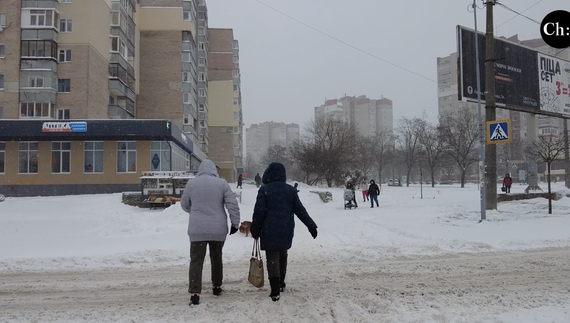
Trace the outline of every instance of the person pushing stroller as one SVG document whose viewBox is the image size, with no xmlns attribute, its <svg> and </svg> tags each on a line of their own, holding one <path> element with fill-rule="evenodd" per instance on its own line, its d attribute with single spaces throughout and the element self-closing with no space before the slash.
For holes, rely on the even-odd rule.
<svg viewBox="0 0 570 323">
<path fill-rule="evenodd" d="M 356 208 L 358 207 L 355 196 L 355 188 L 351 181 L 346 182 L 346 188 L 344 192 L 345 209 L 349 207 L 349 209 L 353 207 Z"/>
</svg>

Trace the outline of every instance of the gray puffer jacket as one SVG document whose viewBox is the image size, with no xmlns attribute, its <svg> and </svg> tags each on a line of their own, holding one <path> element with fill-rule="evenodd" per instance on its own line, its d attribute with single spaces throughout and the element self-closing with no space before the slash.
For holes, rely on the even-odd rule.
<svg viewBox="0 0 570 323">
<path fill-rule="evenodd" d="M 197 175 L 195 178 L 189 180 L 181 198 L 181 206 L 183 210 L 189 213 L 188 233 L 190 242 L 205 241 L 225 241 L 228 234 L 228 216 L 225 209 L 229 211 L 229 216 L 232 226 L 238 228 L 240 221 L 240 211 L 238 202 L 228 183 L 218 175 L 215 165 L 211 160 L 206 159 L 200 164 Z"/>
</svg>

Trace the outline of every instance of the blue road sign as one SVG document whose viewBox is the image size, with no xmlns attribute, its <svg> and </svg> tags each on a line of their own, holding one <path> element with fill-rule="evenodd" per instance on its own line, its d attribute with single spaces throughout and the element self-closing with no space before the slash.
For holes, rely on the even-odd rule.
<svg viewBox="0 0 570 323">
<path fill-rule="evenodd" d="M 486 122 L 486 139 L 487 137 L 486 143 L 489 144 L 510 143 L 512 139 L 511 137 L 511 133 L 510 120 L 502 120 L 490 121 Z"/>
</svg>

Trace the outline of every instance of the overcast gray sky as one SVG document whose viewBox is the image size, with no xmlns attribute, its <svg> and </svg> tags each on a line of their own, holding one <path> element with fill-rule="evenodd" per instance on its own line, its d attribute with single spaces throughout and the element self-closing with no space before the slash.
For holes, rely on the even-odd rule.
<svg viewBox="0 0 570 323">
<path fill-rule="evenodd" d="M 314 117 L 314 107 L 322 104 L 325 99 L 339 98 L 345 95 L 365 95 L 371 98 L 385 97 L 394 101 L 394 123 L 401 117 L 419 117 L 425 111 L 430 121 L 435 122 L 437 117 L 436 57 L 445 57 L 456 50 L 456 24 L 474 28 L 474 18 L 471 9 L 472 0 L 405 0 L 399 1 L 363 0 L 207 0 L 210 28 L 233 28 L 235 38 L 239 41 L 244 123 L 246 128 L 252 124 L 268 121 L 297 123 L 303 126 Z M 540 38 L 540 25 L 497 4 L 494 9 L 495 36 L 511 36 L 518 33 L 520 39 Z M 570 0 L 500 0 L 502 4 L 540 23 L 549 12 L 556 10 L 570 11 Z M 476 0 L 481 9 L 477 11 L 479 31 L 485 31 L 485 11 L 482 0 Z"/>
</svg>

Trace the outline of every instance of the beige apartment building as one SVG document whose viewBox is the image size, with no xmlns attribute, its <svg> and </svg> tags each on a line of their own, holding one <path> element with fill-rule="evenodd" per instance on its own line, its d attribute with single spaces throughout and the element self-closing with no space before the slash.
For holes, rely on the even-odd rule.
<svg viewBox="0 0 570 323">
<path fill-rule="evenodd" d="M 374 99 L 368 98 L 364 95 L 358 96 L 345 96 L 338 99 L 333 99 L 325 100 L 324 104 L 314 108 L 315 119 L 322 117 L 330 116 L 343 121 L 354 122 L 360 134 L 364 136 L 374 136 L 381 132 L 393 133 L 393 101 L 387 98 L 383 97 L 379 99 Z"/>
<path fill-rule="evenodd" d="M 206 155 L 208 142 L 202 135 L 208 132 L 206 115 L 197 113 L 201 106 L 206 113 L 207 81 L 199 82 L 199 62 L 205 70 L 206 45 L 198 52 L 198 33 L 207 29 L 206 1 L 157 0 L 1 0 L 0 5 L 0 136 L 0 193 L 9 196 L 53 195 L 118 192 L 128 190 L 140 191 L 140 175 L 147 171 L 195 171 Z"/>
<path fill-rule="evenodd" d="M 219 174 L 229 182 L 236 182 L 238 172 L 243 172 L 243 136 L 242 132 L 243 122 L 239 60 L 239 43 L 234 38 L 232 29 L 226 29 L 208 28 L 208 99 L 208 118 L 210 142 L 216 142 L 216 145 L 210 144 L 208 156 L 219 168 Z"/>
<path fill-rule="evenodd" d="M 246 149 L 247 155 L 252 157 L 255 161 L 259 162 L 260 160 L 270 147 L 277 144 L 288 148 L 292 147 L 295 142 L 300 139 L 300 129 L 299 125 L 294 123 L 290 124 L 286 124 L 281 122 L 275 122 L 271 121 L 258 124 L 252 124 L 246 131 Z"/>
</svg>

